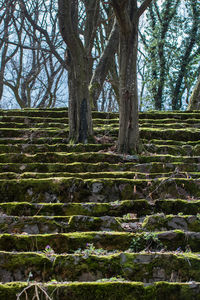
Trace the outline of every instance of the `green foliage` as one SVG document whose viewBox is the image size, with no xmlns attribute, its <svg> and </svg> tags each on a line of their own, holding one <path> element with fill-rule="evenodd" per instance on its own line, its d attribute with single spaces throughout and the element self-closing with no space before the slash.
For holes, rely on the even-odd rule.
<svg viewBox="0 0 200 300">
<path fill-rule="evenodd" d="M 145 233 L 142 235 L 137 235 L 133 238 L 129 249 L 131 252 L 150 251 L 159 251 L 164 247 L 161 241 L 160 241 L 155 233 Z"/>
<path fill-rule="evenodd" d="M 84 258 L 86 258 L 90 256 L 91 255 L 109 255 L 111 252 L 108 252 L 107 250 L 100 248 L 96 249 L 93 243 L 87 243 L 86 248 L 84 249 L 80 249 L 80 248 L 74 252 L 76 254 L 83 255 Z M 118 251 L 111 251 L 113 252 L 111 253 L 115 253 Z"/>
<path fill-rule="evenodd" d="M 159 110 L 164 109 L 182 109 L 186 107 L 188 101 L 197 77 L 198 71 L 198 64 L 199 60 L 198 56 L 200 43 L 199 38 L 200 32 L 199 28 L 200 12 L 200 5 L 198 0 L 176 1 L 178 0 L 167 0 L 159 5 L 155 0 L 148 11 L 145 29 L 140 35 L 142 44 L 141 48 L 144 54 L 142 61 L 145 66 L 143 70 L 143 89 L 145 85 L 145 95 L 141 101 L 145 107 L 154 108 Z"/>
</svg>

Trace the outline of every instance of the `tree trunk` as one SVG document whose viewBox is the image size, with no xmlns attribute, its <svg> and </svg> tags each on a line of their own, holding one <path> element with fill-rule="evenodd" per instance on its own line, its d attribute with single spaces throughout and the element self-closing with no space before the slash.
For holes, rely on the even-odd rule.
<svg viewBox="0 0 200 300">
<path fill-rule="evenodd" d="M 112 63 L 113 59 L 118 47 L 119 41 L 119 29 L 117 23 L 115 19 L 112 30 L 110 34 L 108 42 L 97 65 L 94 71 L 93 75 L 91 79 L 89 88 L 90 98 L 90 102 L 95 110 L 99 110 L 97 104 L 99 96 L 102 90 L 102 87 L 108 73 L 108 71 Z"/>
<path fill-rule="evenodd" d="M 188 108 L 188 110 L 200 110 L 200 76 L 199 74 L 198 80 L 195 86 L 191 96 Z"/>
<path fill-rule="evenodd" d="M 76 143 L 87 143 L 90 138 L 93 135 L 91 111 L 89 99 L 89 91 L 88 87 L 89 83 L 87 61 L 86 59 L 79 57 L 76 61 L 69 65 L 68 76 L 69 98 L 69 140 L 73 140 Z"/>
<path fill-rule="evenodd" d="M 59 8 L 59 17 L 60 31 L 63 38 L 67 46 L 67 51 L 66 62 L 68 67 L 69 101 L 69 139 L 73 140 L 76 143 L 87 143 L 89 139 L 93 134 L 92 125 L 92 120 L 90 104 L 89 97 L 89 78 L 90 76 L 89 71 L 91 67 L 89 61 L 88 54 L 79 36 L 78 31 L 78 0 L 58 0 Z"/>
<path fill-rule="evenodd" d="M 132 16 L 133 20 L 131 30 L 126 32 L 120 29 L 120 49 L 119 53 L 120 59 L 119 65 L 120 83 L 120 110 L 119 125 L 118 148 L 119 153 L 134 153 L 138 152 L 139 142 L 138 109 L 138 100 L 137 77 L 137 57 L 138 35 L 138 20 L 136 16 Z M 136 0 L 135 2 L 135 8 L 131 6 L 130 13 L 133 14 L 137 12 L 136 5 Z"/>
</svg>

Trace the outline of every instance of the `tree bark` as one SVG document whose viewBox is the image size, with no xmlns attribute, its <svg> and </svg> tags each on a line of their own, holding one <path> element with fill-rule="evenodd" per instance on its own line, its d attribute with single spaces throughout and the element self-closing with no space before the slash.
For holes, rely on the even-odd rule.
<svg viewBox="0 0 200 300">
<path fill-rule="evenodd" d="M 138 9 L 137 6 L 137 0 L 111 0 L 112 4 L 119 26 L 120 30 L 119 53 L 119 70 L 120 92 L 120 106 L 119 125 L 118 148 L 118 152 L 128 154 L 137 153 L 139 150 L 139 126 L 138 121 L 139 117 L 138 106 L 137 72 L 137 60 L 138 38 L 138 28 L 139 18 L 150 5 L 152 1 L 150 0 L 145 0 Z"/>
<path fill-rule="evenodd" d="M 87 143 L 89 138 L 93 135 L 92 122 L 91 110 L 89 98 L 89 61 L 87 53 L 78 35 L 78 0 L 58 0 L 59 8 L 59 15 L 60 31 L 65 42 L 68 48 L 67 55 L 68 74 L 69 94 L 69 139 L 73 140 L 76 143 Z"/>
<path fill-rule="evenodd" d="M 189 103 L 188 110 L 200 110 L 200 76 L 199 74 L 198 80 L 195 86 L 190 99 Z"/>
<path fill-rule="evenodd" d="M 134 24 L 132 28 L 131 32 L 125 35 L 120 31 L 120 111 L 119 126 L 118 147 L 118 151 L 122 153 L 130 153 L 138 151 L 139 138 L 138 115 L 138 101 L 137 78 L 136 68 L 137 54 L 137 28 L 138 24 Z"/>
<path fill-rule="evenodd" d="M 138 152 L 139 144 L 138 110 L 138 101 L 137 78 L 137 73 L 136 69 L 137 61 L 138 30 L 137 4 L 137 0 L 130 0 L 123 12 L 123 10 L 119 3 L 113 2 L 113 7 L 119 23 L 120 25 L 119 59 L 119 67 L 120 89 L 120 107 L 119 124 L 118 147 L 118 152 L 123 153 L 133 153 Z"/>
<path fill-rule="evenodd" d="M 102 90 L 102 87 L 108 73 L 108 71 L 113 61 L 113 58 L 117 50 L 119 42 L 119 29 L 117 23 L 115 19 L 112 30 L 110 34 L 108 42 L 104 50 L 96 67 L 93 73 L 90 83 L 89 91 L 90 95 L 90 102 L 93 106 L 96 111 L 97 109 L 97 102 L 100 94 Z"/>
</svg>

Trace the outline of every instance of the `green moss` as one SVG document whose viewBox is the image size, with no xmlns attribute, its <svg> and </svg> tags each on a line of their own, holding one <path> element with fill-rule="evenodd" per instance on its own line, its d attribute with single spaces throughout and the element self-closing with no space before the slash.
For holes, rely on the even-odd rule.
<svg viewBox="0 0 200 300">
<path fill-rule="evenodd" d="M 53 300 L 63 300 L 70 299 L 77 300 L 81 299 L 86 300 L 91 300 L 95 298 L 97 300 L 103 299 L 114 300 L 157 300 L 161 299 L 166 300 L 200 300 L 199 289 L 199 284 L 169 283 L 164 282 L 160 282 L 146 286 L 140 282 L 110 282 L 102 283 L 90 282 L 86 283 L 73 283 L 63 284 L 57 283 L 51 284 L 51 283 L 42 285 Z M 16 300 L 16 294 L 26 287 L 27 287 L 27 283 L 15 282 L 17 283 L 1 284 L 0 287 L 0 295 L 2 300 Z M 34 291 L 34 285 L 29 288 L 27 292 L 29 297 L 33 297 Z M 22 300 L 25 299 L 21 297 Z"/>
</svg>

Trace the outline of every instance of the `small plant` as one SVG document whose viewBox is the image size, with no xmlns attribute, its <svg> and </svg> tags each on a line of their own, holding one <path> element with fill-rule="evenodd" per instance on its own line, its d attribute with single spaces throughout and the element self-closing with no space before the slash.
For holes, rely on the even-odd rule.
<svg viewBox="0 0 200 300">
<path fill-rule="evenodd" d="M 127 215 L 123 215 L 123 219 L 126 220 L 134 219 L 138 216 L 136 214 L 130 213 L 125 214 Z"/>
<path fill-rule="evenodd" d="M 74 139 L 70 139 L 69 142 L 70 147 L 71 146 L 75 146 L 75 140 Z"/>
<path fill-rule="evenodd" d="M 54 251 L 48 244 L 45 248 L 45 250 L 43 252 L 45 255 L 50 256 L 56 253 Z"/>
<path fill-rule="evenodd" d="M 97 280 L 97 282 L 114 282 L 125 281 L 127 280 L 120 276 L 116 276 L 118 277 L 104 278 Z"/>
<path fill-rule="evenodd" d="M 73 253 L 78 254 L 84 255 L 82 256 L 85 258 L 86 258 L 90 256 L 91 255 L 107 255 L 111 253 L 106 250 L 101 248 L 97 249 L 97 247 L 96 249 L 93 243 L 87 243 L 86 248 L 84 249 L 80 249 L 80 248 Z M 114 253 L 116 253 L 116 251 L 111 252 Z"/>
<path fill-rule="evenodd" d="M 130 249 L 128 249 L 132 252 L 149 251 L 159 251 L 164 248 L 162 243 L 158 238 L 155 233 L 146 233 L 143 235 L 141 235 L 134 237 L 131 243 Z"/>
</svg>

